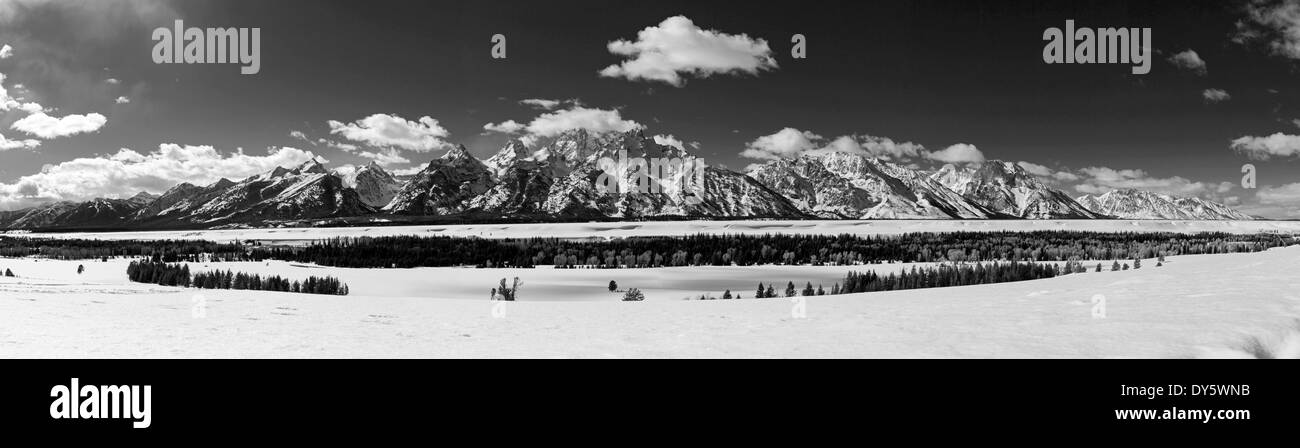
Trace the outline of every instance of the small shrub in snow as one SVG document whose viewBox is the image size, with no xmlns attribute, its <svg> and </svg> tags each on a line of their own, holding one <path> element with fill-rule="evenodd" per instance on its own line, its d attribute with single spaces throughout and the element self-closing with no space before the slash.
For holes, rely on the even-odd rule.
<svg viewBox="0 0 1300 448">
<path fill-rule="evenodd" d="M 641 301 L 645 300 L 644 294 L 636 288 L 631 288 L 624 294 L 623 301 Z"/>
</svg>

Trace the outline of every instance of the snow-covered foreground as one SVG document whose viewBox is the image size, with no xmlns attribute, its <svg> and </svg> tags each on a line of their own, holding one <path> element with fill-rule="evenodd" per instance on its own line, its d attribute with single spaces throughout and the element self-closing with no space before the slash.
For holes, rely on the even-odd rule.
<svg viewBox="0 0 1300 448">
<path fill-rule="evenodd" d="M 1253 254 L 1177 257 L 1159 269 L 1151 261 L 1141 270 L 1080 274 L 1045 280 L 994 285 L 808 298 L 801 304 L 785 299 L 714 301 L 653 300 L 633 304 L 610 300 L 490 302 L 486 300 L 451 300 L 431 289 L 424 297 L 397 297 L 401 292 L 372 292 L 343 297 L 236 291 L 184 290 L 123 282 L 120 261 L 105 263 L 0 259 L 0 266 L 28 278 L 0 278 L 0 357 L 851 357 L 1202 357 L 1247 356 L 1264 350 L 1274 356 L 1300 356 L 1300 246 Z M 435 279 L 434 284 L 474 284 L 495 273 L 408 270 Z M 370 271 L 376 283 L 398 283 L 396 271 Z M 794 273 L 775 268 L 780 281 L 813 274 L 809 268 Z M 1094 296 L 1104 296 L 1105 318 L 1097 318 Z M 595 271 L 601 280 L 621 271 Z M 86 274 L 76 275 L 76 264 L 86 264 Z M 562 275 L 547 281 L 563 284 Z M 664 285 L 674 285 L 663 272 Z M 619 281 L 628 286 L 640 280 Z"/>
<path fill-rule="evenodd" d="M 884 235 L 917 232 L 1069 230 L 1104 232 L 1177 232 L 1181 233 L 1222 232 L 1245 234 L 1268 232 L 1300 233 L 1300 221 L 1171 221 L 1149 220 L 819 220 L 802 221 L 680 221 L 577 223 L 507 224 L 424 226 L 304 228 L 139 232 L 29 234 L 33 237 L 133 240 L 189 239 L 223 242 L 236 240 L 283 241 L 303 241 L 339 237 L 410 235 L 500 238 L 556 237 L 561 238 L 614 238 L 640 236 L 678 236 L 700 234 L 831 234 Z"/>
</svg>

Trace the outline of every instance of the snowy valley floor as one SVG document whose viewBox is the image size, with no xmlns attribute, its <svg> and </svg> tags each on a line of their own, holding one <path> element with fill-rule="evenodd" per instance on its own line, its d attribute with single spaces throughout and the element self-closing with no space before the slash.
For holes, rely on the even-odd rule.
<svg viewBox="0 0 1300 448">
<path fill-rule="evenodd" d="M 27 236 L 37 237 L 124 240 L 187 239 L 217 241 L 252 240 L 282 243 L 342 237 L 374 237 L 400 235 L 499 238 L 525 238 L 542 236 L 560 238 L 617 238 L 641 236 L 682 236 L 700 234 L 734 234 L 757 235 L 776 233 L 798 235 L 892 235 L 917 232 L 967 232 L 1055 230 L 1105 232 L 1169 232 L 1182 233 L 1221 232 L 1237 234 L 1272 232 L 1300 234 L 1300 221 L 1098 220 L 760 220 L 702 221 L 670 221 L 504 224 L 307 228 L 262 228 L 231 230 L 147 231 L 87 233 L 79 232 L 47 234 L 34 233 Z"/>
<path fill-rule="evenodd" d="M 827 281 L 826 288 L 851 268 L 777 267 L 595 271 L 434 269 L 367 271 L 252 263 L 234 269 L 294 275 L 336 275 L 353 284 L 353 296 L 340 297 L 261 292 L 190 290 L 127 283 L 124 260 L 75 262 L 0 258 L 0 270 L 11 268 L 20 278 L 0 278 L 0 357 L 888 357 L 922 358 L 1005 357 L 1115 357 L 1172 358 L 1300 356 L 1300 246 L 1253 254 L 1173 257 L 1163 268 L 1148 259 L 1141 270 L 1078 274 L 1047 280 L 968 287 L 806 298 L 806 317 L 794 317 L 799 307 L 788 299 L 751 299 L 758 281 Z M 495 303 L 485 300 L 494 279 L 518 273 L 526 278 L 521 302 Z M 650 300 L 626 304 L 600 288 L 613 277 L 624 287 L 643 285 Z M 747 300 L 685 301 L 680 298 L 732 285 Z M 1093 296 L 1105 296 L 1105 318 L 1094 318 Z M 86 274 L 76 275 L 76 265 L 85 264 Z"/>
</svg>

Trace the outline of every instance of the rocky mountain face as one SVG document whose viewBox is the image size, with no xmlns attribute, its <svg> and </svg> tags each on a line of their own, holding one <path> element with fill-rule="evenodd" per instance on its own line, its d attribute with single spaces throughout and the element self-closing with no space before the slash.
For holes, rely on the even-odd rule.
<svg viewBox="0 0 1300 448">
<path fill-rule="evenodd" d="M 464 148 L 454 149 L 411 180 L 384 210 L 396 214 L 417 214 L 480 213 L 485 215 L 584 218 L 618 217 L 627 218 L 672 216 L 723 217 L 751 216 L 760 217 L 804 217 L 802 213 L 787 200 L 754 180 L 730 171 L 704 168 L 691 186 L 703 184 L 695 190 L 660 186 L 657 192 L 649 182 L 646 192 L 635 188 L 640 181 L 634 159 L 691 162 L 690 156 L 678 148 L 659 145 L 640 131 L 594 135 L 578 129 L 541 141 L 530 150 L 517 140 L 511 141 L 485 163 L 473 159 Z M 610 192 L 613 184 L 628 188 Z M 618 163 L 623 163 L 626 169 L 619 171 Z"/>
<path fill-rule="evenodd" d="M 369 206 L 377 209 L 388 205 L 401 189 L 404 183 L 375 163 L 371 163 L 358 169 L 347 184 L 356 191 L 362 202 Z"/>
<path fill-rule="evenodd" d="M 398 191 L 393 199 L 383 210 L 391 213 L 418 215 L 446 215 L 464 212 L 472 209 L 471 201 L 493 188 L 493 175 L 485 164 L 472 156 L 463 145 L 455 147 L 439 158 L 433 161 Z"/>
<path fill-rule="evenodd" d="M 751 171 L 748 176 L 788 199 L 806 214 L 828 218 L 871 219 L 944 219 L 961 218 L 974 219 L 994 217 L 990 211 L 965 199 L 922 173 L 881 160 L 861 155 L 842 153 L 828 153 L 820 155 L 805 155 L 793 160 L 781 159 L 770 162 Z"/>
<path fill-rule="evenodd" d="M 996 161 L 988 161 L 976 167 L 959 168 L 952 165 L 946 165 L 930 177 L 970 201 L 994 212 L 1014 217 L 1029 219 L 1095 219 L 1103 216 L 1081 205 L 1062 191 L 1050 187 L 1015 163 Z"/>
<path fill-rule="evenodd" d="M 11 213 L 0 222 L 3 227 L 9 229 L 23 229 L 60 227 L 77 228 L 110 227 L 122 225 L 128 216 L 140 207 L 138 204 L 125 200 L 99 198 L 82 203 L 68 202 L 59 202 Z"/>
<path fill-rule="evenodd" d="M 313 160 L 293 169 L 278 168 L 271 172 L 250 178 L 222 189 L 217 194 L 206 201 L 191 201 L 188 208 L 179 210 L 184 215 L 181 219 L 191 223 L 239 223 L 361 215 L 373 212 L 373 208 L 363 203 L 355 190 L 345 187 L 341 178 L 327 170 L 319 161 Z"/>
<path fill-rule="evenodd" d="M 7 223 L 0 222 L 6 228 L 91 228 L 158 227 L 233 224 L 247 224 L 254 225 L 271 221 L 362 215 L 375 212 L 373 208 L 363 203 L 355 190 L 345 187 L 341 178 L 330 172 L 316 159 L 292 169 L 281 168 L 237 182 L 224 179 L 204 187 L 183 183 L 156 197 L 146 192 L 126 200 L 98 199 L 82 203 L 59 203 L 35 209 Z"/>
<path fill-rule="evenodd" d="M 1014 164 L 994 161 L 971 167 L 946 166 L 933 173 L 862 155 L 843 153 L 825 153 L 771 161 L 744 174 L 700 164 L 698 170 L 683 170 L 681 166 L 695 167 L 695 159 L 684 149 L 659 144 L 640 131 L 599 134 L 578 130 L 531 141 L 512 140 L 486 161 L 476 159 L 462 146 L 451 149 L 415 175 L 398 178 L 372 162 L 345 178 L 315 159 L 295 168 L 282 167 L 238 181 L 223 179 L 205 187 L 182 183 L 157 196 L 145 192 L 127 199 L 98 199 L 81 203 L 59 202 L 18 211 L 0 212 L 0 229 L 214 227 L 270 224 L 283 221 L 354 217 L 379 213 L 390 216 L 457 216 L 474 218 L 579 219 L 683 217 L 712 218 L 945 219 L 1023 218 L 1028 219 L 1252 219 L 1223 205 L 1207 201 L 1129 190 L 1073 199 Z M 658 161 L 652 166 L 668 175 L 664 182 L 643 180 L 637 169 L 637 160 Z M 679 188 L 672 174 L 688 172 L 686 188 Z"/>
<path fill-rule="evenodd" d="M 1081 196 L 1077 200 L 1081 205 L 1097 213 L 1123 219 L 1164 219 L 1187 220 L 1252 220 L 1256 218 L 1218 203 L 1197 198 L 1185 198 L 1131 189 L 1112 191 L 1098 196 L 1092 195 Z"/>
</svg>

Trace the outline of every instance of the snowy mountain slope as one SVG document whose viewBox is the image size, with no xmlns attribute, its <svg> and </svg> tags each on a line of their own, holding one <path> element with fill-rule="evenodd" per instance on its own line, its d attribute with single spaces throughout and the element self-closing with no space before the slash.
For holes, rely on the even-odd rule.
<svg viewBox="0 0 1300 448">
<path fill-rule="evenodd" d="M 950 164 L 943 167 L 930 177 L 974 203 L 996 212 L 1015 217 L 1030 219 L 1092 219 L 1104 217 L 1079 204 L 1063 192 L 1048 186 L 1017 164 L 995 160 L 983 163 L 978 166 L 959 168 Z"/>
<path fill-rule="evenodd" d="M 67 228 L 86 227 L 116 227 L 125 224 L 128 218 L 143 206 L 138 200 L 129 200 L 97 198 L 93 200 L 78 204 L 55 218 L 55 222 L 61 227 Z"/>
<path fill-rule="evenodd" d="M 802 213 L 786 199 L 750 178 L 730 171 L 695 164 L 696 159 L 682 149 L 659 144 L 639 129 L 580 144 L 581 136 L 559 140 L 568 143 L 544 149 L 548 163 L 558 163 L 563 168 L 550 170 L 556 177 L 544 206 L 544 212 L 556 216 L 651 217 L 674 216 L 719 217 L 802 217 Z M 690 174 L 678 187 L 671 178 L 662 183 L 651 179 L 643 190 L 634 159 L 641 159 L 651 163 L 655 160 L 676 162 L 704 169 L 701 175 Z M 601 187 L 616 184 L 619 179 L 617 167 L 611 165 L 611 172 L 606 173 L 598 163 L 602 159 L 621 162 L 625 158 L 623 183 L 616 192 L 610 193 Z M 685 172 L 669 169 L 662 172 L 670 178 L 676 173 Z"/>
<path fill-rule="evenodd" d="M 6 227 L 10 229 L 33 229 L 58 227 L 63 225 L 62 218 L 67 214 L 82 206 L 82 204 L 68 201 L 61 201 L 28 209 L 12 216 Z"/>
<path fill-rule="evenodd" d="M 0 223 L 4 228 L 15 229 L 106 227 L 120 226 L 126 223 L 128 218 L 141 208 L 140 195 L 130 199 L 109 199 L 99 198 L 80 203 L 64 201 L 15 212 L 11 212 L 6 216 L 0 216 Z"/>
<path fill-rule="evenodd" d="M 695 193 L 672 188 L 657 192 L 628 191 L 608 194 L 604 186 L 621 179 L 604 177 L 607 161 L 626 162 L 622 186 L 635 186 L 639 179 L 634 160 L 695 161 L 685 149 L 658 144 L 641 129 L 624 132 L 592 133 L 578 129 L 553 136 L 513 139 L 485 161 L 477 160 L 463 145 L 453 148 L 416 174 L 399 178 L 372 162 L 344 178 L 314 159 L 294 168 L 279 167 L 237 182 L 224 179 L 205 187 L 181 184 L 156 197 L 145 192 L 119 202 L 53 203 L 21 211 L 0 213 L 0 228 L 27 229 L 104 225 L 141 228 L 186 226 L 255 225 L 273 221 L 362 216 L 378 211 L 395 215 L 512 218 L 546 220 L 681 217 L 703 218 L 958 219 L 1090 219 L 1111 217 L 1150 219 L 1219 219 L 1242 220 L 1251 218 L 1222 205 L 1198 199 L 1172 198 L 1138 192 L 1117 192 L 1108 196 L 1073 199 L 1030 174 L 1017 164 L 997 161 L 961 168 L 948 165 L 934 173 L 862 155 L 832 152 L 769 161 L 744 175 L 715 166 L 702 170 L 703 188 Z M 75 207 L 81 211 L 63 217 Z"/>
<path fill-rule="evenodd" d="M 1198 220 L 1254 220 L 1251 216 L 1232 209 L 1222 204 L 1197 198 L 1185 198 L 1131 189 L 1112 191 L 1099 196 L 1087 195 L 1079 197 L 1077 201 L 1082 205 L 1097 213 L 1125 219 L 1175 219 Z"/>
<path fill-rule="evenodd" d="M 805 155 L 793 160 L 782 159 L 769 162 L 750 172 L 749 176 L 781 195 L 789 199 L 804 212 L 823 217 L 866 219 L 924 219 L 989 218 L 992 214 L 920 173 L 881 160 L 860 155 L 843 153 L 828 153 L 817 155 Z"/>
<path fill-rule="evenodd" d="M 144 207 L 133 217 L 133 221 L 144 224 L 152 222 L 182 221 L 189 211 L 197 208 L 220 195 L 236 183 L 224 178 L 204 187 L 200 187 L 187 183 L 183 183 L 165 192 L 157 199 Z"/>
<path fill-rule="evenodd" d="M 472 156 L 463 145 L 454 148 L 432 162 L 403 186 L 382 210 L 398 214 L 425 215 L 443 215 L 463 212 L 472 208 L 468 202 L 489 190 L 493 184 L 492 174 L 483 163 Z"/>
<path fill-rule="evenodd" d="M 297 219 L 339 216 L 353 216 L 373 212 L 372 208 L 363 203 L 355 191 L 344 186 L 342 179 L 326 170 L 319 161 L 312 160 L 292 170 L 278 169 L 270 173 L 248 179 L 228 188 L 217 197 L 190 211 L 186 219 L 195 222 L 244 222 L 279 219 Z"/>
<path fill-rule="evenodd" d="M 136 221 L 154 224 L 201 223 L 223 223 L 227 222 L 258 223 L 269 220 L 314 218 L 336 216 L 352 216 L 373 212 L 372 208 L 362 202 L 355 191 L 344 186 L 341 178 L 327 170 L 319 160 L 312 160 L 292 169 L 278 167 L 272 171 L 251 177 L 237 183 L 224 179 L 207 187 L 200 188 L 185 184 L 172 189 L 144 208 L 149 212 L 137 216 Z"/>
<path fill-rule="evenodd" d="M 537 142 L 531 150 L 518 140 L 512 140 L 486 162 L 477 161 L 463 147 L 455 149 L 436 161 L 404 186 L 384 210 L 395 214 L 436 215 L 475 213 L 497 216 L 524 216 L 576 218 L 688 216 L 755 216 L 798 217 L 804 216 L 784 198 L 751 180 L 726 170 L 706 169 L 703 175 L 705 188 L 696 194 L 671 188 L 654 191 L 631 191 L 608 194 L 602 182 L 618 183 L 615 167 L 602 167 L 601 161 L 626 161 L 628 165 L 624 179 L 627 185 L 636 185 L 638 175 L 631 159 L 690 160 L 689 155 L 677 148 L 657 144 L 640 130 L 595 135 L 577 129 Z M 615 176 L 605 179 L 603 168 L 610 168 Z"/>
<path fill-rule="evenodd" d="M 363 203 L 375 208 L 381 208 L 390 203 L 405 183 L 398 180 L 390 173 L 373 161 L 357 170 L 348 186 L 355 190 Z"/>
</svg>

